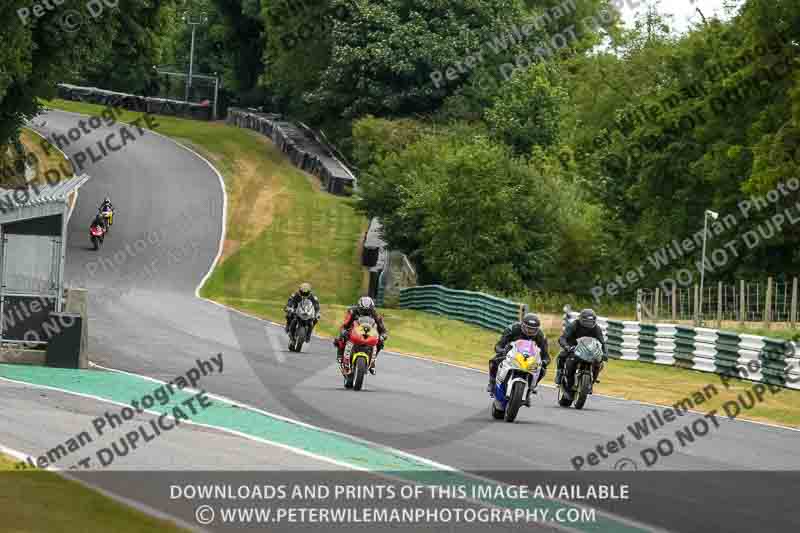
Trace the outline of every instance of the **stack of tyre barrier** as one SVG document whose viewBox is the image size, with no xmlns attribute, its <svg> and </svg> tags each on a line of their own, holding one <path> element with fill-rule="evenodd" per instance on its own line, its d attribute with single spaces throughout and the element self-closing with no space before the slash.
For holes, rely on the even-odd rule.
<svg viewBox="0 0 800 533">
<path fill-rule="evenodd" d="M 645 324 L 633 321 L 619 321 L 600 318 L 598 322 L 606 336 L 609 358 L 642 361 L 719 374 L 734 375 L 753 381 L 800 389 L 800 361 L 797 344 L 783 340 L 745 334 L 740 334 L 712 329 L 669 324 Z M 568 313 L 565 322 L 576 320 L 578 313 Z"/>
<path fill-rule="evenodd" d="M 330 153 L 328 149 L 302 128 L 284 120 L 281 115 L 257 112 L 236 108 L 229 108 L 227 119 L 228 124 L 254 130 L 270 138 L 273 142 L 292 162 L 295 166 L 320 178 L 324 189 L 332 194 L 343 195 L 350 195 L 356 184 L 356 180 L 352 173 Z"/>
<path fill-rule="evenodd" d="M 445 316 L 457 320 L 478 325 L 491 330 L 502 331 L 510 324 L 520 319 L 527 310 L 526 304 L 518 303 L 477 292 L 456 290 L 437 285 L 427 285 L 400 289 L 400 308 L 420 310 Z"/>
<path fill-rule="evenodd" d="M 212 116 L 212 109 L 210 105 L 158 98 L 145 97 L 94 88 L 76 86 L 67 84 L 58 84 L 58 97 L 65 100 L 76 101 L 101 105 L 107 107 L 120 108 L 138 112 L 202 120 L 210 120 Z"/>
</svg>

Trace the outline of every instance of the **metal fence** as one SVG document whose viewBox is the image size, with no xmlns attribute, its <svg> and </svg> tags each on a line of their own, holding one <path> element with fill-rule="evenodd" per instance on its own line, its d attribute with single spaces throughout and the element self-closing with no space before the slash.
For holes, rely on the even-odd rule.
<svg viewBox="0 0 800 533">
<path fill-rule="evenodd" d="M 501 331 L 511 323 L 520 319 L 527 310 L 527 305 L 503 299 L 477 292 L 456 290 L 437 285 L 430 285 L 400 289 L 400 307 L 420 310 L 442 315 L 457 320 L 478 325 L 496 331 Z"/>
<path fill-rule="evenodd" d="M 798 278 L 783 277 L 776 279 L 770 277 L 764 280 L 729 282 L 713 282 L 704 287 L 701 294 L 699 286 L 647 289 L 637 290 L 637 312 L 639 320 L 653 320 L 666 319 L 678 321 L 695 321 L 780 322 L 795 324 L 798 318 Z"/>
</svg>

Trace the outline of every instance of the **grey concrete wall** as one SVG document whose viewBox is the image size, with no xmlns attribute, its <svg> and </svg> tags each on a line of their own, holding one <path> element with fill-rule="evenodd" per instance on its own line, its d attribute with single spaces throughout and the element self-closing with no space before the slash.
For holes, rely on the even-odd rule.
<svg viewBox="0 0 800 533">
<path fill-rule="evenodd" d="M 88 368 L 89 359 L 88 354 L 88 291 L 85 289 L 66 289 L 65 308 L 65 312 L 79 314 L 82 318 L 81 345 L 80 349 L 79 366 L 83 369 Z"/>
</svg>

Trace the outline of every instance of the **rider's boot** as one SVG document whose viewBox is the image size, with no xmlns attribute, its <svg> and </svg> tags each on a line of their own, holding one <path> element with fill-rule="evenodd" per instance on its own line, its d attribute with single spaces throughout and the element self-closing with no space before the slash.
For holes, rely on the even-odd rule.
<svg viewBox="0 0 800 533">
<path fill-rule="evenodd" d="M 496 386 L 496 378 L 494 377 L 490 377 L 489 382 L 487 386 L 487 392 L 489 392 L 494 398 L 494 393 Z"/>
</svg>

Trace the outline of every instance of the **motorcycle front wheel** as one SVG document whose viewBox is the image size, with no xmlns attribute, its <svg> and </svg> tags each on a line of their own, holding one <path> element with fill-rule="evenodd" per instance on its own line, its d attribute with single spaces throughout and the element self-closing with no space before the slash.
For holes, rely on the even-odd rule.
<svg viewBox="0 0 800 533">
<path fill-rule="evenodd" d="M 515 382 L 511 392 L 511 396 L 506 407 L 505 416 L 505 422 L 514 422 L 515 419 L 522 404 L 525 386 L 520 382 Z"/>
<path fill-rule="evenodd" d="M 574 406 L 577 409 L 582 409 L 587 399 L 592 387 L 592 376 L 590 372 L 581 374 L 578 379 L 578 389 Z"/>
<path fill-rule="evenodd" d="M 301 325 L 296 328 L 294 336 L 295 341 L 294 342 L 295 352 L 300 352 L 305 341 L 306 335 L 306 327 Z"/>
<path fill-rule="evenodd" d="M 353 372 L 354 377 L 353 380 L 353 386 L 354 390 L 359 391 L 362 389 L 365 375 L 366 371 L 366 362 L 363 357 L 359 357 L 356 361 L 355 368 Z"/>
</svg>

